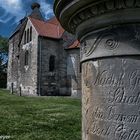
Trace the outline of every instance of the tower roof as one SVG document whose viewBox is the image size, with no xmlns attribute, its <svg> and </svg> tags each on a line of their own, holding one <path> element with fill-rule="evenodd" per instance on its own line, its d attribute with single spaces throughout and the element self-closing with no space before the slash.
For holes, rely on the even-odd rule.
<svg viewBox="0 0 140 140">
<path fill-rule="evenodd" d="M 44 19 L 41 13 L 40 8 L 40 4 L 35 2 L 35 4 L 34 2 L 31 6 L 32 11 L 30 15 L 32 17 L 40 20 L 44 20 Z"/>
<path fill-rule="evenodd" d="M 36 2 L 31 5 L 31 9 L 34 10 L 36 8 L 40 9 L 38 8 L 40 8 L 40 4 Z"/>
</svg>

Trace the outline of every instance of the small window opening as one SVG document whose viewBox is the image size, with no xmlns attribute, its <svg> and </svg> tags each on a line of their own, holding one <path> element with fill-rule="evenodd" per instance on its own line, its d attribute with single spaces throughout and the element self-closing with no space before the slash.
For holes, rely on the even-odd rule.
<svg viewBox="0 0 140 140">
<path fill-rule="evenodd" d="M 29 34 L 29 28 L 27 31 L 27 43 L 29 42 L 29 38 L 30 34 L 29 36 L 30 32 Z"/>
<path fill-rule="evenodd" d="M 26 44 L 26 30 L 24 33 L 24 44 Z"/>
<path fill-rule="evenodd" d="M 49 61 L 49 71 L 52 72 L 55 70 L 55 56 L 53 55 L 51 55 Z"/>
<path fill-rule="evenodd" d="M 30 27 L 30 41 L 32 41 L 32 27 Z"/>
<path fill-rule="evenodd" d="M 25 53 L 25 66 L 27 66 L 29 61 L 29 52 L 27 50 Z"/>
</svg>

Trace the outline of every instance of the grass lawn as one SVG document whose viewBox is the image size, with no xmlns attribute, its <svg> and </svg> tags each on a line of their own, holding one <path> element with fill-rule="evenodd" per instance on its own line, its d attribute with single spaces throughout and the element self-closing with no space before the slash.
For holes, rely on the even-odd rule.
<svg viewBox="0 0 140 140">
<path fill-rule="evenodd" d="M 0 89 L 0 136 L 10 136 L 10 140 L 81 140 L 81 103 L 80 99 L 74 99 L 66 97 L 21 97 L 14 95 L 9 94 L 9 92 L 5 90 Z"/>
</svg>

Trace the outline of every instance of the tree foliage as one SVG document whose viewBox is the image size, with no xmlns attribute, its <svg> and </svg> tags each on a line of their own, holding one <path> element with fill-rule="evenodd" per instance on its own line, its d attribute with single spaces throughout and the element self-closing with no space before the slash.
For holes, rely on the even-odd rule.
<svg viewBox="0 0 140 140">
<path fill-rule="evenodd" d="M 5 38 L 1 36 L 0 37 L 0 51 L 7 53 L 8 53 L 8 42 L 7 38 Z"/>
<path fill-rule="evenodd" d="M 0 37 L 0 88 L 6 87 L 7 71 L 8 57 L 8 42 L 7 38 L 5 38 L 1 36 Z"/>
</svg>

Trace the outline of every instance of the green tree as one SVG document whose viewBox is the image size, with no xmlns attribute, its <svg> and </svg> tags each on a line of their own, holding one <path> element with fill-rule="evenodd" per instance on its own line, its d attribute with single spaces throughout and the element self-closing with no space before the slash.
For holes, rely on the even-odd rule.
<svg viewBox="0 0 140 140">
<path fill-rule="evenodd" d="M 8 39 L 1 36 L 0 37 L 0 88 L 2 88 L 6 87 L 7 77 L 7 71 L 8 57 Z"/>
</svg>

